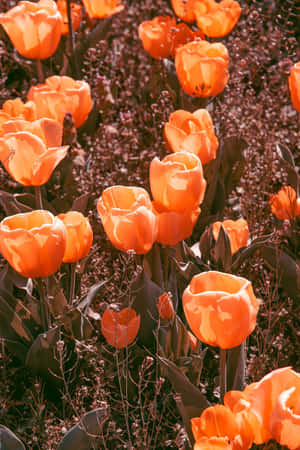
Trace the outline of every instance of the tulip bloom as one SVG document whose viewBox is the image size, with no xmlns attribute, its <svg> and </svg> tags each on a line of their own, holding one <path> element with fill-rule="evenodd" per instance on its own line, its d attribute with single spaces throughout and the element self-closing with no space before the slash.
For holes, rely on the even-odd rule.
<svg viewBox="0 0 300 450">
<path fill-rule="evenodd" d="M 61 37 L 62 19 L 54 0 L 41 0 L 37 3 L 33 3 L 28 1 L 20 1 L 17 6 L 11 9 L 6 13 L 0 15 L 0 22 L 8 35 L 14 46 L 23 57 L 31 59 L 46 59 L 53 55 L 57 48 Z"/>
<path fill-rule="evenodd" d="M 100 199 L 98 200 L 97 207 L 104 229 L 109 239 L 115 247 L 122 251 L 127 251 L 132 250 L 138 254 L 145 254 L 150 251 L 157 236 L 157 222 L 148 193 L 143 188 L 123 186 L 113 186 L 104 190 Z"/>
<path fill-rule="evenodd" d="M 201 162 L 197 156 L 191 153 L 183 152 L 179 152 L 166 156 L 161 162 L 156 156 L 152 161 L 150 165 L 150 182 L 152 194 L 154 199 L 161 207 L 171 211 L 179 212 L 194 211 L 202 202 L 204 197 L 206 186 L 206 182 L 203 176 L 203 171 Z"/>
<path fill-rule="evenodd" d="M 300 215 L 300 196 L 298 199 L 296 193 L 294 189 L 290 186 L 284 186 L 277 194 L 273 194 L 270 198 L 269 203 L 271 207 L 271 211 L 273 215 L 275 215 L 277 219 L 282 220 L 290 220 Z"/>
<path fill-rule="evenodd" d="M 64 253 L 63 262 L 73 263 L 81 259 L 86 256 L 89 252 L 93 241 L 93 232 L 90 224 L 88 218 L 85 218 L 82 213 L 75 211 L 70 211 L 64 214 L 59 214 L 58 217 L 64 224 L 66 228 L 67 234 L 66 248 Z"/>
<path fill-rule="evenodd" d="M 280 445 L 285 446 L 292 450 L 296 450 L 300 448 L 300 376 L 297 385 L 281 393 L 278 398 L 271 415 L 270 422 L 270 430 L 273 437 Z"/>
<path fill-rule="evenodd" d="M 67 5 L 66 0 L 57 0 L 57 7 L 62 17 L 63 22 L 62 29 L 62 34 L 64 35 L 68 34 L 69 30 L 68 22 Z M 81 22 L 82 14 L 82 9 L 81 5 L 75 3 L 71 3 L 71 14 L 73 30 L 76 31 L 79 27 Z"/>
<path fill-rule="evenodd" d="M 175 314 L 175 313 L 172 301 L 171 294 L 166 292 L 165 292 L 159 297 L 158 302 L 158 310 L 160 318 L 164 320 L 169 320 L 173 318 Z"/>
<path fill-rule="evenodd" d="M 13 100 L 8 100 L 4 102 L 0 111 L 0 136 L 2 133 L 2 124 L 9 120 L 16 119 L 22 119 L 28 121 L 32 121 L 36 119 L 36 113 L 35 104 L 30 101 L 24 104 L 20 98 L 17 98 Z"/>
<path fill-rule="evenodd" d="M 123 308 L 120 312 L 116 312 L 109 309 L 106 310 L 103 315 L 101 321 L 101 329 L 102 333 L 106 340 L 108 344 L 120 349 L 125 347 L 132 343 L 136 337 L 139 330 L 140 324 L 140 315 L 137 316 L 135 310 L 131 308 Z"/>
<path fill-rule="evenodd" d="M 164 136 L 167 143 L 173 152 L 185 151 L 193 153 L 197 155 L 201 161 L 202 165 L 206 164 L 211 160 L 216 158 L 216 154 L 219 144 L 218 140 L 214 133 L 213 123 L 210 115 L 208 111 L 204 109 L 199 109 L 192 113 L 182 110 L 177 110 L 170 115 L 169 119 L 164 128 Z"/>
<path fill-rule="evenodd" d="M 231 253 L 233 254 L 240 248 L 246 246 L 249 236 L 249 230 L 247 221 L 241 218 L 237 220 L 226 220 L 222 222 L 218 221 L 212 224 L 213 230 L 213 236 L 216 242 L 217 241 L 219 234 L 221 226 L 222 226 L 228 235 L 231 249 Z"/>
<path fill-rule="evenodd" d="M 41 84 L 31 87 L 27 95 L 28 100 L 32 100 L 35 104 L 38 118 L 48 117 L 56 120 L 62 124 L 66 113 L 71 113 L 75 124 L 76 128 L 83 124 L 92 108 L 92 103 L 90 87 L 84 80 L 75 80 L 66 76 L 52 76 L 46 79 L 45 84 Z"/>
<path fill-rule="evenodd" d="M 195 21 L 196 17 L 195 18 L 194 7 L 195 0 L 171 0 L 172 6 L 175 13 L 181 20 L 191 23 Z"/>
<path fill-rule="evenodd" d="M 124 5 L 119 4 L 119 0 L 83 0 L 84 7 L 85 7 L 90 17 L 100 19 L 109 17 L 123 10 L 124 9 Z"/>
<path fill-rule="evenodd" d="M 203 0 L 199 1 L 195 0 L 194 11 L 199 28 L 203 31 L 205 35 L 213 38 L 222 37 L 228 34 L 233 29 L 241 14 L 241 8 L 238 2 L 234 0 L 223 0 L 218 3 L 214 0 Z"/>
<path fill-rule="evenodd" d="M 45 184 L 49 179 L 54 169 L 67 154 L 68 146 L 61 146 L 62 134 L 61 126 L 57 122 L 47 119 L 43 119 L 31 123 L 21 120 L 10 121 L 3 124 L 2 126 L 4 134 L 0 139 L 0 160 L 5 168 L 15 181 L 25 186 L 39 186 Z"/>
<path fill-rule="evenodd" d="M 228 69 L 228 52 L 226 47 L 220 43 L 210 43 L 204 40 L 196 40 L 178 48 L 175 55 L 175 65 L 178 78 L 182 88 L 187 94 L 196 97 L 204 97 L 215 96 L 224 90 L 229 78 Z"/>
<path fill-rule="evenodd" d="M 65 250 L 66 242 L 66 230 L 64 225 L 61 220 L 53 216 L 49 211 L 41 210 L 38 210 L 27 213 L 19 214 L 5 218 L 0 224 L 0 252 L 13 268 L 16 271 L 23 276 L 29 278 L 36 278 L 48 276 L 54 274 L 58 269 L 62 262 Z"/>
<path fill-rule="evenodd" d="M 255 298 L 252 287 L 251 282 L 243 278 L 229 274 L 213 271 L 208 272 L 204 272 L 193 277 L 191 282 L 184 291 L 182 299 L 184 311 L 187 321 L 193 333 L 202 341 L 210 345 L 219 347 L 223 349 L 227 349 L 235 347 L 241 344 L 254 329 L 256 325 L 256 318 L 259 307 L 259 301 Z"/>
<path fill-rule="evenodd" d="M 299 60 L 291 69 L 291 70 L 288 81 L 289 83 L 289 88 L 292 101 L 294 107 L 299 113 L 300 111 L 300 62 Z"/>
</svg>

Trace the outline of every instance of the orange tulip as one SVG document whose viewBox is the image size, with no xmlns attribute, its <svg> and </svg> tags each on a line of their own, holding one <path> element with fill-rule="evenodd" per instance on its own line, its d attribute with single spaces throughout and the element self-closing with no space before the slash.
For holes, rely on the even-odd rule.
<svg viewBox="0 0 300 450">
<path fill-rule="evenodd" d="M 61 37 L 62 22 L 62 18 L 57 8 L 55 1 L 51 0 L 41 0 L 37 3 L 33 3 L 28 1 L 20 1 L 17 6 L 11 9 L 6 13 L 0 15 L 0 22 L 8 35 L 14 46 L 23 57 L 33 59 L 45 59 L 53 55 L 57 48 Z"/>
<path fill-rule="evenodd" d="M 155 201 L 164 209 L 171 211 L 179 212 L 194 211 L 202 202 L 204 197 L 206 186 L 206 182 L 203 176 L 203 171 L 201 163 L 198 157 L 192 153 L 182 152 L 178 152 L 167 156 L 161 161 L 155 156 L 150 165 L 150 182 L 152 194 Z"/>
<path fill-rule="evenodd" d="M 275 215 L 277 219 L 281 220 L 285 220 L 285 219 L 289 220 L 294 218 L 300 215 L 300 197 L 297 198 L 297 195 L 294 189 L 290 186 L 284 186 L 277 194 L 273 194 L 270 198 L 269 203 L 271 207 L 271 211 L 273 215 Z"/>
<path fill-rule="evenodd" d="M 144 254 L 149 252 L 157 236 L 157 220 L 152 208 L 151 201 L 147 192 L 143 188 L 124 186 L 113 186 L 104 190 L 101 197 L 98 201 L 97 208 L 106 233 L 113 245 L 120 250 L 125 252 L 131 250 L 138 254 Z"/>
<path fill-rule="evenodd" d="M 140 24 L 138 28 L 138 33 L 141 40 L 144 48 L 152 57 L 157 59 L 162 58 L 168 58 L 171 54 L 171 50 L 170 29 L 176 27 L 176 19 L 169 16 L 163 17 L 164 16 L 159 16 L 149 21 L 145 21 Z"/>
<path fill-rule="evenodd" d="M 243 278 L 229 274 L 213 271 L 208 272 L 204 272 L 193 277 L 192 280 L 185 290 L 182 299 L 184 311 L 187 321 L 193 333 L 202 341 L 210 345 L 219 347 L 223 349 L 227 349 L 235 347 L 241 344 L 254 329 L 256 325 L 256 318 L 259 307 L 259 301 L 255 298 L 252 287 L 251 282 Z"/>
<path fill-rule="evenodd" d="M 40 121 L 28 122 L 22 120 L 8 121 L 2 125 L 4 135 L 0 139 L 0 160 L 5 168 L 15 181 L 25 186 L 39 186 L 45 184 L 49 179 L 54 169 L 67 154 L 68 146 L 61 146 L 62 134 L 61 126 L 56 122 L 50 119 L 41 119 Z"/>
<path fill-rule="evenodd" d="M 290 75 L 288 80 L 289 84 L 289 88 L 292 101 L 294 107 L 299 113 L 300 111 L 300 61 L 299 61 L 291 68 Z"/>
<path fill-rule="evenodd" d="M 136 337 L 139 330 L 140 324 L 140 315 L 137 316 L 135 311 L 131 308 L 124 308 L 119 312 L 115 312 L 111 310 L 107 309 L 104 313 L 101 320 L 101 329 L 102 333 L 109 344 L 119 349 L 125 347 L 133 342 Z"/>
<path fill-rule="evenodd" d="M 190 211 L 190 210 L 182 212 L 171 211 L 166 209 L 156 202 L 152 202 L 153 207 L 155 212 L 157 216 L 158 226 L 158 231 L 157 240 L 160 244 L 173 246 L 187 238 L 191 236 L 198 217 L 200 213 L 200 208 Z"/>
<path fill-rule="evenodd" d="M 89 252 L 93 241 L 93 232 L 90 224 L 88 218 L 85 218 L 82 213 L 75 211 L 70 211 L 64 214 L 59 214 L 58 217 L 64 224 L 66 228 L 67 234 L 66 248 L 64 253 L 63 262 L 73 263 L 81 259 L 86 256 Z"/>
<path fill-rule="evenodd" d="M 178 23 L 175 27 L 170 29 L 170 36 L 169 38 L 171 42 L 171 56 L 174 57 L 176 53 L 177 48 L 195 40 L 205 39 L 204 33 L 200 30 L 192 31 L 187 25 L 183 23 Z"/>
<path fill-rule="evenodd" d="M 210 115 L 208 111 L 204 109 L 199 109 L 193 113 L 183 110 L 177 110 L 170 115 L 169 120 L 165 125 L 164 130 L 164 136 L 168 144 L 173 152 L 186 151 L 196 154 L 200 159 L 203 166 L 211 160 L 216 158 L 216 152 L 219 145 L 218 140 L 214 133 L 213 123 Z"/>
<path fill-rule="evenodd" d="M 228 235 L 230 241 L 231 253 L 233 254 L 240 248 L 246 246 L 249 236 L 249 230 L 247 221 L 241 218 L 237 220 L 226 220 L 222 222 L 216 221 L 218 222 L 213 223 L 213 236 L 216 242 L 217 241 L 219 234 L 221 226 L 222 226 Z"/>
<path fill-rule="evenodd" d="M 32 121 L 36 119 L 36 113 L 35 104 L 30 101 L 24 104 L 20 98 L 17 98 L 13 100 L 8 100 L 4 102 L 0 111 L 0 135 L 2 132 L 2 124 L 10 120 L 18 118 L 19 119 L 23 119 L 27 121 Z"/>
<path fill-rule="evenodd" d="M 41 210 L 37 210 L 27 213 L 19 214 L 5 218 L 0 224 L 0 251 L 3 256 L 16 271 L 23 276 L 29 278 L 36 278 L 48 276 L 54 274 L 58 269 L 62 262 L 66 244 L 66 230 L 64 225 L 61 220 L 53 216 L 49 211 Z"/>
<path fill-rule="evenodd" d="M 198 26 L 203 31 L 205 35 L 213 38 L 225 36 L 232 30 L 239 18 L 241 13 L 241 8 L 238 2 L 234 0 L 223 0 L 218 3 L 214 0 L 203 0 L 199 1 L 195 0 L 194 12 Z"/>
<path fill-rule="evenodd" d="M 85 7 L 90 17 L 100 19 L 109 17 L 123 10 L 125 5 L 119 5 L 119 0 L 83 0 L 84 7 Z"/>
<path fill-rule="evenodd" d="M 47 117 L 56 120 L 62 124 L 66 113 L 71 113 L 76 127 L 78 127 L 84 123 L 88 116 L 93 104 L 91 97 L 90 86 L 84 80 L 75 80 L 66 76 L 52 76 L 46 79 L 45 84 L 41 84 L 31 87 L 28 93 L 27 98 L 35 103 L 38 118 Z"/>
<path fill-rule="evenodd" d="M 204 40 L 196 40 L 178 48 L 175 55 L 175 65 L 178 78 L 182 88 L 188 95 L 199 97 L 204 97 L 215 96 L 223 91 L 229 78 L 228 69 L 228 52 L 226 47 L 220 43 L 210 43 Z"/>
<path fill-rule="evenodd" d="M 171 0 L 172 6 L 175 13 L 179 18 L 186 22 L 190 22 L 190 23 L 194 22 L 196 18 L 195 15 L 194 10 L 194 6 L 195 0 Z"/>
<path fill-rule="evenodd" d="M 66 0 L 57 0 L 57 7 L 62 17 L 63 22 L 62 29 L 62 34 L 64 35 L 68 34 L 69 30 L 68 24 L 67 5 Z M 81 22 L 82 14 L 82 9 L 81 5 L 75 3 L 71 3 L 71 13 L 73 30 L 76 31 L 79 27 Z"/>
<path fill-rule="evenodd" d="M 170 293 L 165 292 L 159 297 L 158 302 L 158 310 L 160 318 L 164 320 L 169 320 L 173 318 L 175 314 L 173 304 Z"/>
</svg>

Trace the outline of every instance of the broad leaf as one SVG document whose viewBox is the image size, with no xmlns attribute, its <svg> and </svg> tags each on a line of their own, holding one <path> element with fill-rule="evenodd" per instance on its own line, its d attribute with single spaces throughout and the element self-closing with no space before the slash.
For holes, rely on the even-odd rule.
<svg viewBox="0 0 300 450">
<path fill-rule="evenodd" d="M 0 425 L 0 449 L 3 450 L 26 450 L 25 447 L 21 441 L 13 432 L 3 425 Z"/>
</svg>

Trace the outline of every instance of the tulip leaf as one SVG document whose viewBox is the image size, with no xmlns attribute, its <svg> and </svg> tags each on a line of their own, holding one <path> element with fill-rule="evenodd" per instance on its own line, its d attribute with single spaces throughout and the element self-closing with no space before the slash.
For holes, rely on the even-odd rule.
<svg viewBox="0 0 300 450">
<path fill-rule="evenodd" d="M 85 314 L 86 316 L 90 306 L 94 299 L 98 294 L 101 289 L 109 280 L 103 280 L 93 285 L 92 286 L 89 290 L 88 294 L 80 302 L 77 306 L 79 310 L 83 312 L 84 316 Z"/>
<path fill-rule="evenodd" d="M 76 211 L 78 211 L 85 215 L 87 210 L 88 202 L 91 196 L 90 193 L 85 193 L 87 194 L 82 194 L 81 196 L 76 198 L 73 202 L 71 209 L 71 210 Z"/>
<path fill-rule="evenodd" d="M 91 337 L 94 332 L 94 328 L 87 317 L 81 312 L 79 308 L 73 308 L 70 310 L 66 310 L 64 316 L 64 324 L 65 328 L 69 331 L 74 338 L 79 340 L 88 339 Z"/>
<path fill-rule="evenodd" d="M 295 164 L 294 159 L 292 153 L 286 145 L 280 144 L 276 144 L 276 150 L 279 157 L 289 164 L 292 168 L 295 168 Z"/>
<path fill-rule="evenodd" d="M 246 357 L 245 350 L 245 341 L 242 344 L 227 351 L 227 390 L 243 390 L 245 382 Z"/>
<path fill-rule="evenodd" d="M 100 448 L 100 444 L 99 440 L 102 438 L 103 440 L 103 426 L 105 422 L 108 418 L 108 408 L 99 408 L 85 414 L 78 423 L 69 430 L 59 444 L 57 450 L 85 450 L 95 448 Z"/>
<path fill-rule="evenodd" d="M 284 145 L 280 144 L 277 144 L 276 147 L 277 154 L 278 154 L 282 161 L 285 169 L 287 173 L 287 184 L 293 187 L 297 194 L 298 197 L 299 193 L 299 178 L 295 164 L 293 156 L 289 148 Z"/>
<path fill-rule="evenodd" d="M 16 200 L 15 195 L 9 193 L 1 190 L 0 193 L 0 204 L 5 212 L 7 216 L 15 215 L 16 214 L 28 212 L 32 211 L 32 208 L 29 207 L 23 204 Z"/>
<path fill-rule="evenodd" d="M 21 441 L 13 432 L 3 425 L 0 424 L 0 449 L 3 450 L 26 450 L 25 447 Z"/>
<path fill-rule="evenodd" d="M 2 321 L 5 321 L 5 325 L 9 324 L 9 325 L 14 331 L 21 339 L 25 339 L 28 342 L 32 342 L 33 338 L 29 330 L 25 325 L 19 314 L 18 307 L 18 303 L 16 299 L 6 293 L 5 297 L 0 294 L 0 314 L 1 320 L 0 327 L 3 326 Z M 22 306 L 20 306 L 20 313 L 27 313 L 22 310 Z"/>
<path fill-rule="evenodd" d="M 162 263 L 161 246 L 155 242 L 152 248 L 145 256 L 143 263 L 144 269 L 147 273 L 150 279 L 159 286 L 163 289 L 164 287 L 163 267 Z"/>
<path fill-rule="evenodd" d="M 214 250 L 214 256 L 217 263 L 225 272 L 229 272 L 231 267 L 232 260 L 232 256 L 229 236 L 223 226 L 222 224 L 219 231 L 219 233 L 218 238 L 215 245 Z"/>
</svg>

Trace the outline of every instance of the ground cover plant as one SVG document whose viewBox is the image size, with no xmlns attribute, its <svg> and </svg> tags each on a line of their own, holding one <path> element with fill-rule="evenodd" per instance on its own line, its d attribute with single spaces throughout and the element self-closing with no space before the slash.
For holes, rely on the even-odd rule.
<svg viewBox="0 0 300 450">
<path fill-rule="evenodd" d="M 0 347 L 0 442 L 4 449 L 180 448 L 195 449 L 299 448 L 299 369 L 299 217 L 299 132 L 300 86 L 299 9 L 296 1 L 173 0 L 105 2 L 92 0 L 23 2 L 0 0 L 0 29 L 1 100 L 0 123 Z"/>
</svg>

